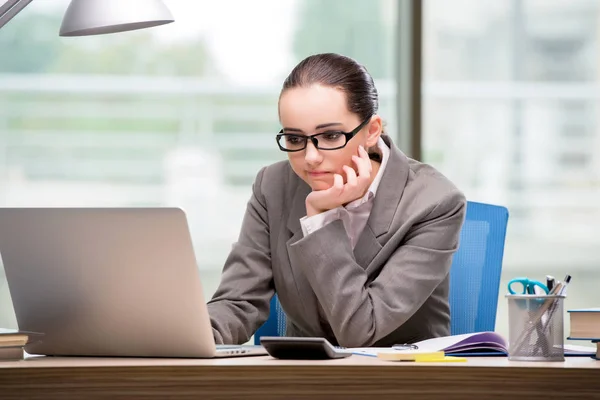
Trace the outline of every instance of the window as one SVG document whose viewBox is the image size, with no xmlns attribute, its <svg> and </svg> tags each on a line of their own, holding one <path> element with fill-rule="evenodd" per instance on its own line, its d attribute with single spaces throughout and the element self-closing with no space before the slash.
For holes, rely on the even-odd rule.
<svg viewBox="0 0 600 400">
<path fill-rule="evenodd" d="M 380 110 L 392 135 L 395 127 L 395 97 L 393 79 L 396 2 L 392 0 L 365 1 L 361 0 L 228 0 L 212 1 L 164 0 L 175 16 L 176 23 L 150 29 L 95 37 L 61 38 L 57 35 L 68 0 L 34 1 L 1 30 L 0 53 L 12 55 L 0 58 L 0 206 L 182 206 L 187 212 L 206 296 L 210 297 L 217 286 L 224 261 L 237 236 L 253 179 L 261 166 L 286 158 L 276 145 L 275 136 L 280 129 L 276 105 L 282 81 L 293 66 L 303 58 L 315 52 L 340 52 L 363 62 L 376 79 L 381 98 Z M 16 326 L 5 279 L 0 267 L 0 326 Z"/>
<path fill-rule="evenodd" d="M 509 279 L 520 276 L 543 279 L 548 273 L 561 280 L 567 272 L 573 276 L 565 308 L 590 307 L 600 303 L 600 271 L 600 155 L 600 133 L 598 129 L 598 92 L 600 43 L 598 34 L 600 3 L 592 0 L 514 0 L 510 1 L 478 0 L 426 0 L 424 8 L 423 159 L 438 167 L 462 188 L 469 199 L 508 206 L 510 213 L 496 329 L 507 335 L 506 285 Z M 568 333 L 568 317 L 565 312 L 565 337 Z"/>
</svg>

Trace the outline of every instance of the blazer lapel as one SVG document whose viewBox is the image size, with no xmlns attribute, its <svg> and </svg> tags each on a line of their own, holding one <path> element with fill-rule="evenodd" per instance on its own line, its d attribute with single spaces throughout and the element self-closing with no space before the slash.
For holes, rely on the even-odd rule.
<svg viewBox="0 0 600 400">
<path fill-rule="evenodd" d="M 309 331 L 314 335 L 318 335 L 322 330 L 319 313 L 320 306 L 310 284 L 302 272 L 298 267 L 293 265 L 288 257 L 289 266 L 299 298 L 302 299 L 295 307 L 300 307 L 304 310 L 299 314 L 304 320 L 305 324 L 310 327 Z M 286 242 L 286 247 L 289 255 L 289 246 L 303 238 L 302 229 L 300 223 L 300 219 L 306 215 L 306 211 L 305 200 L 311 190 L 310 186 L 295 175 L 290 184 L 297 186 L 291 190 L 292 198 L 287 198 L 288 202 L 291 206 L 287 222 L 287 228 L 292 235 Z"/>
<path fill-rule="evenodd" d="M 392 142 L 386 135 L 383 139 L 390 148 L 390 155 L 388 160 L 374 200 L 374 204 L 364 229 L 361 233 L 354 250 L 355 260 L 366 270 L 369 265 L 387 241 L 387 239 L 384 235 L 389 231 L 394 215 L 398 208 L 408 176 L 409 170 L 408 159 Z"/>
<path fill-rule="evenodd" d="M 381 250 L 382 246 L 377 239 L 370 226 L 367 224 L 362 232 L 359 237 L 358 241 L 355 246 L 354 251 L 354 256 L 357 263 L 364 269 L 368 268 L 367 267 L 373 259 L 379 252 Z"/>
<path fill-rule="evenodd" d="M 295 177 L 293 181 L 296 183 L 296 188 L 292 191 L 293 195 L 292 199 L 287 199 L 292 203 L 287 222 L 287 227 L 289 231 L 293 233 L 293 239 L 299 240 L 302 236 L 302 231 L 300 223 L 300 219 L 306 215 L 306 211 L 305 200 L 311 190 L 310 186 L 299 178 Z M 295 240 L 291 242 L 292 244 Z"/>
<path fill-rule="evenodd" d="M 396 212 L 405 187 L 408 179 L 409 169 L 408 158 L 394 145 L 389 137 L 385 136 L 383 138 L 390 148 L 390 155 L 376 194 L 374 198 L 374 204 L 367 223 L 375 237 L 381 240 L 380 237 L 389 231 L 393 217 Z"/>
</svg>

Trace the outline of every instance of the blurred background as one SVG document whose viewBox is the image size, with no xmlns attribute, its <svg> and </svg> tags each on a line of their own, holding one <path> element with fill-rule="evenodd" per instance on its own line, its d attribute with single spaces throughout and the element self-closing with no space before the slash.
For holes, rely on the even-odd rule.
<svg viewBox="0 0 600 400">
<path fill-rule="evenodd" d="M 414 61 L 398 50 L 405 39 L 405 0 L 194 0 L 164 0 L 177 22 L 152 29 L 96 37 L 60 38 L 57 31 L 69 0 L 36 0 L 0 31 L 0 206 L 179 206 L 186 209 L 207 300 L 216 289 L 225 258 L 236 239 L 254 176 L 261 166 L 286 158 L 273 139 L 278 130 L 277 101 L 282 81 L 297 62 L 313 53 L 333 51 L 353 57 L 370 69 L 380 93 L 380 111 L 390 135 L 401 145 L 406 139 L 398 134 L 404 103 L 397 102 L 399 72 Z M 507 336 L 506 281 L 521 274 L 541 279 L 548 273 L 560 279 L 568 272 L 573 278 L 565 308 L 600 306 L 600 39 L 600 2 L 593 0 L 423 0 L 421 36 L 422 60 L 420 158 L 446 174 L 473 200 L 505 205 L 510 212 L 496 331 Z M 4 273 L 0 265 L 0 327 L 17 327 Z"/>
</svg>

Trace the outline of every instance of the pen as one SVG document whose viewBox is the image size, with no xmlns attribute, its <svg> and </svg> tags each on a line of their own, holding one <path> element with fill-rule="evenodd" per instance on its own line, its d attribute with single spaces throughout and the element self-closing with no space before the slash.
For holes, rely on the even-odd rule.
<svg viewBox="0 0 600 400">
<path fill-rule="evenodd" d="M 394 344 L 392 347 L 393 350 L 417 350 L 418 348 L 418 346 L 414 344 L 410 344 L 404 343 L 406 344 Z"/>
<path fill-rule="evenodd" d="M 549 291 L 552 291 L 553 288 L 555 283 L 555 278 L 552 276 L 551 275 L 547 275 L 546 278 L 546 285 Z"/>
<path fill-rule="evenodd" d="M 559 293 L 559 295 L 564 296 L 566 296 L 566 292 L 568 284 L 569 284 L 571 279 L 571 275 L 567 274 L 564 279 L 562 287 Z"/>
<path fill-rule="evenodd" d="M 571 280 L 571 276 L 567 274 L 565 277 L 563 282 L 559 282 L 555 287 L 554 294 L 558 296 L 566 296 L 567 287 Z M 550 321 L 558 306 L 558 300 L 554 300 L 548 311 L 548 315 L 544 324 L 544 328 L 545 330 L 550 323 Z M 542 318 L 543 320 L 543 315 Z"/>
</svg>

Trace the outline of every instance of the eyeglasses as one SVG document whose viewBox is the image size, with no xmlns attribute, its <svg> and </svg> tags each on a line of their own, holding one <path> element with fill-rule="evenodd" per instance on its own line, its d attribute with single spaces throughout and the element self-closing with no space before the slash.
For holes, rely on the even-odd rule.
<svg viewBox="0 0 600 400">
<path fill-rule="evenodd" d="M 276 139 L 280 150 L 287 152 L 295 152 L 305 150 L 309 139 L 317 149 L 324 150 L 336 150 L 345 147 L 350 139 L 351 139 L 370 121 L 371 117 L 368 117 L 358 126 L 350 132 L 336 131 L 329 131 L 312 135 L 290 134 L 283 133 L 283 128 L 276 137 Z"/>
</svg>

